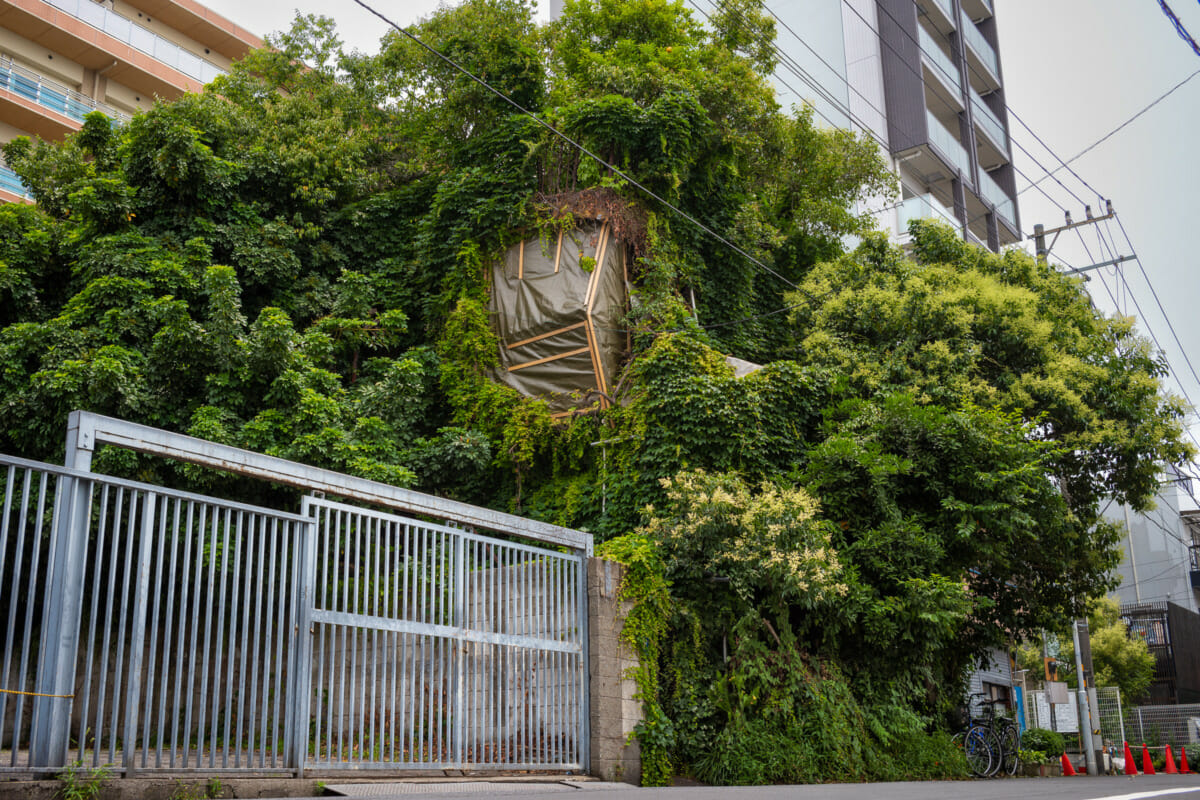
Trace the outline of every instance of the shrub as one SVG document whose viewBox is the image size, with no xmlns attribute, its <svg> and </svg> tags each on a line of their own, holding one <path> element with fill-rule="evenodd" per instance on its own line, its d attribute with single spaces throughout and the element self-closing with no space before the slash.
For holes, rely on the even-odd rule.
<svg viewBox="0 0 1200 800">
<path fill-rule="evenodd" d="M 1022 735 L 1021 742 L 1023 749 L 1041 751 L 1051 758 L 1058 758 L 1065 752 L 1066 746 L 1064 737 L 1056 732 L 1041 728 L 1029 728 Z"/>
<path fill-rule="evenodd" d="M 915 731 L 895 738 L 891 746 L 871 762 L 871 777 L 876 780 L 893 781 L 907 781 L 961 778 L 968 776 L 968 766 L 962 749 L 955 744 L 950 734 L 940 731 L 929 733 Z"/>
</svg>

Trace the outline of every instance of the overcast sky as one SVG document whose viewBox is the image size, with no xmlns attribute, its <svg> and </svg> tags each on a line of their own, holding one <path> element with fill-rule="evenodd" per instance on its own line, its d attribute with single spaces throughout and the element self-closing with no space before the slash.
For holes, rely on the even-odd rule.
<svg viewBox="0 0 1200 800">
<path fill-rule="evenodd" d="M 1051 254 L 1075 268 L 1135 253 L 1139 260 L 1093 272 L 1089 287 L 1098 307 L 1138 316 L 1141 330 L 1158 338 L 1172 369 L 1171 389 L 1200 403 L 1200 382 L 1187 360 L 1200 371 L 1200 317 L 1195 308 L 1199 292 L 1196 191 L 1200 184 L 1200 160 L 1195 147 L 1200 129 L 1200 75 L 1194 78 L 1119 132 L 1070 165 L 1079 178 L 1064 169 L 1040 182 L 1040 189 L 1025 187 L 1045 174 L 1100 139 L 1200 67 L 1200 58 L 1180 36 L 1155 0 L 994 0 L 1016 166 L 1025 177 L 1018 176 L 1020 224 L 1028 236 L 1039 221 L 1049 229 L 1063 224 L 1063 206 L 1076 221 L 1084 218 L 1084 202 L 1100 214 L 1104 198 L 1111 199 L 1130 241 L 1116 224 L 1093 225 L 1062 234 Z M 348 47 L 374 53 L 387 25 L 354 2 L 245 3 L 232 0 L 206 0 L 213 9 L 258 34 L 286 29 L 297 10 L 333 16 Z M 431 13 L 439 4 L 428 0 L 370 0 L 376 9 L 403 26 Z M 1167 0 L 1191 35 L 1200 38 L 1200 4 L 1194 0 Z M 1200 440 L 1200 423 L 1191 430 Z M 1011 112 L 1029 125 L 1032 135 Z"/>
</svg>

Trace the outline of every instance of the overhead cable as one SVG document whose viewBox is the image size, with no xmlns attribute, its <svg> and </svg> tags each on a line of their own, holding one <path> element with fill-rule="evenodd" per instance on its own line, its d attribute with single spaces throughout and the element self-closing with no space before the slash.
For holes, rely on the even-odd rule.
<svg viewBox="0 0 1200 800">
<path fill-rule="evenodd" d="M 1200 68 L 1190 74 L 1119 125 L 1072 157 L 1068 159 L 1060 166 L 1018 192 L 1019 195 L 1050 177 L 1061 169 L 1074 162 L 1119 132 L 1177 90 L 1200 74 Z"/>
<path fill-rule="evenodd" d="M 660 196 L 625 172 L 553 126 L 457 62 L 426 43 L 414 34 L 396 23 L 363 0 L 353 0 L 356 4 L 375 16 L 426 51 L 466 76 L 540 126 L 590 158 L 597 163 L 686 220 L 700 230 L 740 255 L 764 271 L 794 289 L 801 289 L 797 285 L 705 224 Z"/>
<path fill-rule="evenodd" d="M 1165 14 L 1172 22 L 1178 34 L 1192 49 L 1200 57 L 1200 47 L 1187 31 L 1184 27 L 1182 23 L 1169 6 L 1165 0 L 1159 0 L 1159 4 Z"/>
</svg>

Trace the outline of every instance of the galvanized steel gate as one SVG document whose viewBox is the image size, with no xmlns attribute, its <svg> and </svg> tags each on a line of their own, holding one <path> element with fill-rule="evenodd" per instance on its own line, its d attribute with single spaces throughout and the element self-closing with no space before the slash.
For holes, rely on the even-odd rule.
<svg viewBox="0 0 1200 800">
<path fill-rule="evenodd" d="M 477 534 L 471 530 L 309 497 L 297 515 L 0 455 L 0 620 L 0 773 L 53 772 L 70 761 L 111 766 L 127 776 L 140 772 L 270 773 L 356 768 L 587 769 L 586 548 L 549 549 Z M 229 464 L 236 454 L 265 470 L 300 469 L 309 484 L 351 496 L 420 503 L 401 490 L 205 442 L 214 452 L 190 459 L 197 440 L 86 414 L 81 436 L 99 436 L 96 420 L 119 432 L 157 435 L 157 452 L 201 463 Z M 509 516 L 470 507 L 459 518 L 508 524 Z M 440 511 L 462 505 L 431 499 Z"/>
<path fill-rule="evenodd" d="M 312 498 L 305 500 L 303 513 L 317 520 L 310 584 L 314 595 L 309 619 L 314 673 L 308 724 L 314 733 L 307 756 L 309 766 L 320 768 L 540 768 L 581 769 L 586 757 L 585 557 L 481 536 L 463 530 Z"/>
</svg>

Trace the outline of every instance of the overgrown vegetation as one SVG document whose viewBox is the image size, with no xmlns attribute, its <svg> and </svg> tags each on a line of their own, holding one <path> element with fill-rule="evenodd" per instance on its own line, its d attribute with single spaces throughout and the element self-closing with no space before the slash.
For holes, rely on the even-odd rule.
<svg viewBox="0 0 1200 800">
<path fill-rule="evenodd" d="M 986 649 L 1061 623 L 1109 585 L 1118 536 L 1098 513 L 1105 495 L 1141 508 L 1152 499 L 1159 464 L 1185 460 L 1180 405 L 1160 390 L 1165 365 L 1124 319 L 1099 316 L 1079 285 L 1017 252 L 987 254 L 935 225 L 915 224 L 911 258 L 876 234 L 854 203 L 891 191 L 892 179 L 871 141 L 815 126 L 807 110 L 779 110 L 770 87 L 772 20 L 749 0 L 731 0 L 704 26 L 671 0 L 567 0 L 561 22 L 539 29 L 524 0 L 467 0 L 414 26 L 419 36 L 655 192 L 652 198 L 400 35 L 387 36 L 378 55 L 343 54 L 329 21 L 305 17 L 208 89 L 114 127 L 97 114 L 64 146 L 18 139 L 4 151 L 39 203 L 0 209 L 0 450 L 54 460 L 68 411 L 79 407 L 592 531 L 631 572 L 622 593 L 636 605 L 625 635 L 644 659 L 636 680 L 647 718 L 638 731 L 651 784 L 685 771 L 718 783 L 962 776 L 966 767 L 935 721 L 958 701 L 964 673 Z M 488 265 L 512 244 L 602 213 L 617 221 L 633 255 L 629 352 L 612 406 L 555 422 L 544 404 L 491 381 L 498 341 L 488 321 Z M 263 491 L 164 463 L 100 451 L 97 468 L 244 497 Z M 762 366 L 739 379 L 725 360 L 729 354 Z M 742 252 L 702 232 L 675 208 L 719 232 Z"/>
</svg>

